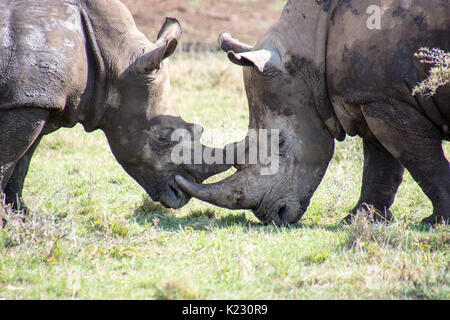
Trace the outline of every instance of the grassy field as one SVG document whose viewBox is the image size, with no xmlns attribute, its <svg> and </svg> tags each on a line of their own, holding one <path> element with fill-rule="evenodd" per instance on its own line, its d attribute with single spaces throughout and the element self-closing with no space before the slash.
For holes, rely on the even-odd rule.
<svg viewBox="0 0 450 320">
<path fill-rule="evenodd" d="M 0 231 L 0 299 L 449 299 L 449 257 L 450 231 L 448 226 L 424 227 L 417 222 L 431 213 L 431 204 L 407 173 L 392 209 L 397 221 L 389 225 L 371 225 L 361 215 L 349 226 L 339 224 L 341 220 L 358 200 L 362 170 L 362 144 L 359 138 L 347 138 L 345 142 L 337 144 L 334 158 L 306 213 L 299 223 L 289 227 L 262 226 L 250 211 L 229 211 L 193 199 L 181 210 L 168 210 L 151 201 L 144 192 L 118 165 L 112 155 L 102 132 L 86 133 L 78 126 L 72 129 L 64 129 L 44 138 L 32 161 L 24 192 L 28 205 L 37 212 L 23 221 L 20 217 L 11 217 L 6 228 Z M 217 133 L 229 142 L 244 137 L 248 121 L 248 113 L 240 68 L 229 64 L 224 55 L 201 55 L 172 57 L 171 65 L 173 94 L 177 108 L 187 121 L 200 123 L 205 127 L 204 142 L 220 146 Z"/>
</svg>

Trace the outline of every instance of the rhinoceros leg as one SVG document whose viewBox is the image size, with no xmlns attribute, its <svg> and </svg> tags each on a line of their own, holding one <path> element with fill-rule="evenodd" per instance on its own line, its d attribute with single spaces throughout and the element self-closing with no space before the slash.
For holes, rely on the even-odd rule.
<svg viewBox="0 0 450 320">
<path fill-rule="evenodd" d="M 31 108 L 23 108 L 21 109 L 13 109 L 0 112 L 0 193 L 3 193 L 8 183 L 16 165 L 19 160 L 26 152 L 34 142 L 39 135 L 43 128 L 49 112 L 45 109 Z"/>
<path fill-rule="evenodd" d="M 22 191 L 24 183 L 25 178 L 27 174 L 31 158 L 33 154 L 41 140 L 42 136 L 38 136 L 31 146 L 15 165 L 14 170 L 6 186 L 4 191 L 6 198 L 6 204 L 11 204 L 13 210 L 23 210 L 26 214 L 29 211 L 22 198 Z"/>
<path fill-rule="evenodd" d="M 359 201 L 349 215 L 344 219 L 349 223 L 352 217 L 361 209 L 366 205 L 371 206 L 375 209 L 377 214 L 374 216 L 374 220 L 381 221 L 385 220 L 390 221 L 393 217 L 389 209 L 394 201 L 395 195 L 402 181 L 404 169 L 404 166 L 395 158 L 377 141 L 368 141 L 364 140 L 364 163 L 361 192 Z"/>
<path fill-rule="evenodd" d="M 433 204 L 433 215 L 427 218 L 422 222 L 435 222 L 450 221 L 450 169 L 449 164 L 443 152 L 440 131 L 426 117 L 408 104 L 393 101 L 389 103 L 374 103 L 363 106 L 362 110 L 369 128 L 388 151 L 405 166 Z"/>
</svg>

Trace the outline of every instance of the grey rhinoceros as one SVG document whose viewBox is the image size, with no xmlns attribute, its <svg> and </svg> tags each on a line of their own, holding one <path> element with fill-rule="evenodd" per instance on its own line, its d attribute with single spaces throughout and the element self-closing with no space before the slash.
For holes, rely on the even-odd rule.
<svg viewBox="0 0 450 320">
<path fill-rule="evenodd" d="M 167 58 L 173 53 L 182 31 L 177 19 L 167 18 L 159 33 L 156 43 L 150 42 L 136 27 L 130 12 L 120 1 L 112 0 L 1 0 L 0 6 L 0 195 L 5 194 L 7 203 L 12 204 L 14 208 L 25 207 L 20 196 L 30 160 L 42 136 L 63 127 L 71 127 L 80 122 L 88 132 L 98 129 L 103 130 L 115 157 L 125 170 L 145 189 L 152 199 L 168 207 L 179 208 L 191 198 L 180 190 L 173 179 L 176 174 L 182 174 L 192 181 L 199 182 L 229 166 L 174 165 L 169 155 L 174 146 L 171 135 L 176 128 L 197 134 L 185 135 L 198 137 L 201 126 L 188 123 L 182 120 L 173 105 L 170 94 L 170 84 Z"/>
<path fill-rule="evenodd" d="M 406 168 L 434 205 L 433 213 L 424 222 L 448 221 L 450 216 L 450 166 L 442 150 L 442 139 L 449 140 L 450 102 L 449 86 L 440 88 L 432 98 L 411 95 L 412 87 L 427 76 L 428 68 L 413 56 L 422 47 L 437 47 L 445 51 L 450 51 L 450 3 L 445 0 L 338 0 L 289 0 L 285 6 L 280 19 L 254 47 L 239 42 L 228 33 L 221 34 L 219 41 L 231 61 L 244 67 L 244 78 L 250 113 L 250 129 L 280 129 L 279 170 L 275 175 L 261 175 L 259 170 L 264 164 L 241 165 L 235 174 L 215 184 L 197 184 L 177 176 L 176 180 L 184 191 L 198 198 L 223 207 L 252 209 L 259 220 L 281 224 L 294 223 L 302 217 L 332 158 L 335 139 L 342 142 L 346 135 L 362 137 L 364 147 L 364 167 L 360 198 L 349 218 L 364 204 L 372 205 L 384 219 L 392 218 L 389 211 Z"/>
</svg>

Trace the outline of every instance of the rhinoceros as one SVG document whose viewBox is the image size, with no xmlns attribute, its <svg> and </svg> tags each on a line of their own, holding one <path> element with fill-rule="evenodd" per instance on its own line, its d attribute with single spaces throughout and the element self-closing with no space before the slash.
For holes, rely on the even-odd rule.
<svg viewBox="0 0 450 320">
<path fill-rule="evenodd" d="M 227 166 L 175 165 L 170 158 L 171 149 L 175 146 L 170 136 L 175 129 L 182 129 L 193 134 L 188 136 L 200 137 L 201 126 L 183 121 L 174 107 L 170 94 L 169 68 L 167 59 L 174 51 L 182 32 L 180 24 L 173 18 L 167 18 L 159 33 L 156 43 L 150 42 L 137 28 L 129 11 L 119 0 L 41 0 L 13 1 L 0 1 L 0 196 L 4 193 L 7 204 L 11 204 L 14 209 L 27 209 L 22 200 L 22 188 L 31 157 L 43 136 L 63 127 L 71 127 L 80 122 L 88 133 L 99 128 L 105 133 L 113 154 L 122 167 L 143 187 L 153 200 L 159 201 L 167 207 L 180 208 L 191 198 L 179 189 L 174 180 L 175 174 L 182 174 L 192 181 L 200 182 L 219 171 L 224 170 Z"/>
<path fill-rule="evenodd" d="M 249 107 L 251 129 L 279 129 L 279 171 L 274 175 L 261 175 L 259 170 L 265 163 L 240 165 L 235 174 L 214 184 L 198 184 L 177 175 L 176 181 L 185 192 L 207 202 L 232 209 L 251 209 L 261 221 L 284 225 L 297 222 L 306 211 L 312 196 L 322 179 L 334 151 L 335 140 L 342 141 L 347 136 L 359 136 L 363 139 L 364 153 L 364 166 L 360 198 L 347 220 L 365 205 L 374 208 L 380 219 L 392 219 L 390 209 L 406 168 L 433 204 L 433 213 L 422 222 L 448 221 L 450 216 L 450 177 L 449 164 L 442 149 L 442 140 L 449 140 L 450 102 L 450 87 L 441 87 L 432 98 L 412 94 L 412 88 L 427 76 L 428 68 L 413 56 L 422 47 L 437 47 L 445 51 L 450 51 L 450 3 L 445 0 L 357 0 L 289 0 L 284 8 L 281 17 L 253 47 L 235 39 L 228 33 L 223 33 L 218 40 L 231 61 L 244 67 L 244 78 Z"/>
</svg>

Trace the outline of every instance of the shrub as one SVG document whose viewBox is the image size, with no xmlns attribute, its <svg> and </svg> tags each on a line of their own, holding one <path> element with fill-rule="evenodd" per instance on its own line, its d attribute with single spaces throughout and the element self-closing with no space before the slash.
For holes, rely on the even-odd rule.
<svg viewBox="0 0 450 320">
<path fill-rule="evenodd" d="M 426 95 L 433 95 L 440 86 L 443 86 L 450 82 L 450 53 L 445 52 L 437 48 L 427 48 L 425 47 L 420 49 L 416 54 L 415 52 L 415 57 L 419 58 L 420 62 L 432 65 L 432 67 L 430 70 L 428 78 L 418 84 L 413 90 L 412 95 L 419 93 Z"/>
</svg>

